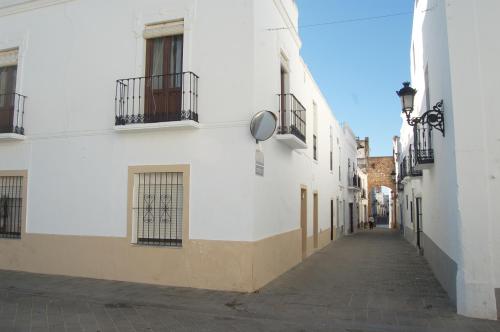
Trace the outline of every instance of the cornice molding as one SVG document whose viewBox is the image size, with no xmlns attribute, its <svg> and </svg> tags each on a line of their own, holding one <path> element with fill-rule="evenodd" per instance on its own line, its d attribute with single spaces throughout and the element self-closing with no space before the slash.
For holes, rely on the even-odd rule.
<svg viewBox="0 0 500 332">
<path fill-rule="evenodd" d="M 17 3 L 2 6 L 0 4 L 0 17 L 28 11 L 50 6 L 64 3 L 76 0 L 26 0 L 24 1 L 20 1 Z"/>
</svg>

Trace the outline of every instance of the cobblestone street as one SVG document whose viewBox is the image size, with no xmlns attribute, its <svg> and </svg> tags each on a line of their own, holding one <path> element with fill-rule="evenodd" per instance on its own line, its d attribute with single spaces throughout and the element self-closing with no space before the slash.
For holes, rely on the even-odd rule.
<svg viewBox="0 0 500 332">
<path fill-rule="evenodd" d="M 470 331 L 493 332 L 500 331 L 500 323 L 466 318 L 456 315 L 446 295 L 432 274 L 424 259 L 416 254 L 416 250 L 392 231 L 377 229 L 341 239 L 316 254 L 257 293 L 247 294 L 163 287 L 116 282 L 0 271 L 0 331 L 265 331 L 332 331 L 355 332 L 421 331 Z"/>
</svg>

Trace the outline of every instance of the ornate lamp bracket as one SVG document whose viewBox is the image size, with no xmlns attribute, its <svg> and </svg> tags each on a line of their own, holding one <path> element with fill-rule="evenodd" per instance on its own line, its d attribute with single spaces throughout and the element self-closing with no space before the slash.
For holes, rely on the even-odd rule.
<svg viewBox="0 0 500 332">
<path fill-rule="evenodd" d="M 408 124 L 413 127 L 417 126 L 419 124 L 427 124 L 433 128 L 441 132 L 444 138 L 445 135 L 444 112 L 442 109 L 443 105 L 443 100 L 442 100 L 432 107 L 434 109 L 426 111 L 421 117 L 411 118 L 408 114 L 407 118 Z"/>
</svg>

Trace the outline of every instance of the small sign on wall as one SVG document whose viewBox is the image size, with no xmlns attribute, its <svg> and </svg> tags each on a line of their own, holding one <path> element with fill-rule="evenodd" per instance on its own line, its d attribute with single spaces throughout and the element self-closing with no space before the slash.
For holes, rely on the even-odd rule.
<svg viewBox="0 0 500 332">
<path fill-rule="evenodd" d="M 255 171 L 257 176 L 264 176 L 264 154 L 262 151 L 258 150 L 256 150 L 255 159 Z"/>
</svg>

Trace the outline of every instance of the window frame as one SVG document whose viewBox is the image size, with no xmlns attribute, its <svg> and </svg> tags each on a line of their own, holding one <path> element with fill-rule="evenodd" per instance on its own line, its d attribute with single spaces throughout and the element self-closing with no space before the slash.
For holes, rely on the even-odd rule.
<svg viewBox="0 0 500 332">
<path fill-rule="evenodd" d="M 186 247 L 189 243 L 189 215 L 190 165 L 157 165 L 145 166 L 129 166 L 128 171 L 128 193 L 127 216 L 127 238 L 131 245 L 140 247 L 149 248 L 182 249 Z M 135 175 L 143 173 L 182 173 L 183 180 L 183 195 L 182 218 L 182 233 L 181 244 L 177 246 L 158 245 L 143 243 L 139 243 L 136 238 L 136 227 L 134 220 L 134 199 L 135 183 L 134 179 Z"/>
<path fill-rule="evenodd" d="M 26 221 L 28 200 L 27 197 L 28 175 L 28 170 L 9 170 L 5 171 L 0 171 L 0 177 L 22 177 L 21 201 L 22 200 L 21 206 L 20 235 L 19 237 L 0 237 L 0 241 L 5 240 L 21 240 L 25 237 L 26 231 Z"/>
</svg>

